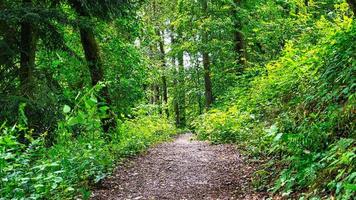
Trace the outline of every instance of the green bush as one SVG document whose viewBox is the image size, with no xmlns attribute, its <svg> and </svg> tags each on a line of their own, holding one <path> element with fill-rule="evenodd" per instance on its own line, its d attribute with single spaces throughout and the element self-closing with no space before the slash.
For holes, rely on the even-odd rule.
<svg viewBox="0 0 356 200">
<path fill-rule="evenodd" d="M 291 41 L 286 45 L 280 58 L 267 64 L 267 74 L 254 78 L 249 88 L 238 88 L 230 94 L 229 100 L 230 104 L 225 103 L 204 115 L 193 123 L 198 138 L 219 143 L 233 142 L 246 149 L 248 154 L 263 157 L 267 156 L 273 160 L 273 164 L 267 163 L 256 177 L 272 180 L 273 184 L 269 187 L 271 192 L 279 192 L 286 196 L 303 191 L 299 196 L 312 197 L 325 195 L 334 196 L 340 199 L 351 199 L 355 193 L 356 178 L 355 133 L 354 117 L 355 105 L 355 80 L 354 76 L 356 67 L 356 24 L 349 18 L 343 16 L 342 20 L 329 21 L 322 17 L 315 25 L 315 38 L 311 38 L 309 33 L 305 33 L 300 37 L 298 42 Z M 276 169 L 274 173 L 263 173 L 272 169 Z M 264 184 L 266 181 L 255 181 Z M 315 44 L 315 39 L 319 41 Z"/>
<path fill-rule="evenodd" d="M 94 94 L 97 89 L 93 88 L 77 99 L 78 104 L 71 109 L 68 105 L 64 105 L 63 112 L 66 119 L 59 123 L 54 145 L 46 148 L 46 133 L 33 140 L 31 131 L 21 125 L 10 127 L 3 124 L 0 129 L 0 199 L 72 199 L 77 195 L 85 199 L 89 198 L 91 185 L 97 183 L 108 175 L 115 165 L 124 158 L 141 152 L 149 147 L 149 146 L 168 139 L 177 132 L 174 127 L 168 120 L 153 116 L 142 116 L 135 119 L 119 122 L 117 129 L 107 135 L 101 131 L 100 120 L 104 112 L 97 108 L 97 102 Z M 24 133 L 29 141 L 29 145 L 19 144 L 17 136 Z"/>
</svg>

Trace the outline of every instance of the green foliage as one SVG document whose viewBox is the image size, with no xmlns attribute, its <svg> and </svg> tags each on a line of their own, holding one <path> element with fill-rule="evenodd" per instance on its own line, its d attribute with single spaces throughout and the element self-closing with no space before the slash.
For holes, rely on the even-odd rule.
<svg viewBox="0 0 356 200">
<path fill-rule="evenodd" d="M 99 89 L 99 85 L 80 96 L 76 100 L 77 104 L 71 108 L 68 104 L 63 106 L 63 112 L 65 119 L 59 123 L 56 133 L 55 144 L 48 148 L 45 144 L 45 134 L 35 139 L 31 138 L 32 131 L 21 125 L 10 127 L 3 124 L 0 130 L 0 197 L 7 199 L 71 199 L 76 196 L 87 199 L 90 194 L 89 190 L 92 184 L 98 183 L 109 174 L 118 162 L 126 162 L 123 158 L 134 155 L 145 150 L 151 145 L 168 139 L 177 132 L 168 121 L 157 116 L 143 116 L 120 123 L 117 129 L 108 136 L 101 131 L 99 119 L 103 117 L 105 106 L 98 109 L 96 105 L 97 101 L 94 94 Z M 19 134 L 25 134 L 29 141 L 29 145 L 20 144 L 17 138 Z"/>
<path fill-rule="evenodd" d="M 356 23 L 346 15 L 345 3 L 335 5 L 335 15 L 332 20 L 321 17 L 310 27 L 315 30 L 311 33 L 304 33 L 287 42 L 279 58 L 266 64 L 267 74 L 254 78 L 245 88 L 238 88 L 222 99 L 226 103 L 220 103 L 216 109 L 210 111 L 193 123 L 199 139 L 207 139 L 215 142 L 233 142 L 243 147 L 249 155 L 272 159 L 273 162 L 266 163 L 260 171 L 256 172 L 256 185 L 264 189 L 271 179 L 274 184 L 269 186 L 274 193 L 279 192 L 284 196 L 289 197 L 300 191 L 305 192 L 298 195 L 310 198 L 325 195 L 330 197 L 334 195 L 338 199 L 352 199 L 355 194 L 355 168 L 356 164 L 355 149 L 354 115 L 355 103 L 355 80 L 353 76 L 356 68 L 355 58 Z M 275 169 L 273 173 L 265 173 L 271 169 Z"/>
</svg>

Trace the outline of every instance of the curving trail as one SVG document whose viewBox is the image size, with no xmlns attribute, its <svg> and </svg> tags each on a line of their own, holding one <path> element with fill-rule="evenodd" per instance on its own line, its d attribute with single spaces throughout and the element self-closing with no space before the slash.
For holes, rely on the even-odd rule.
<svg viewBox="0 0 356 200">
<path fill-rule="evenodd" d="M 102 187 L 93 192 L 91 199 L 96 200 L 132 199 L 136 200 L 141 199 L 198 199 L 239 199 L 254 200 L 265 199 L 264 194 L 254 193 L 250 186 L 250 178 L 254 169 L 246 163 L 245 158 L 240 155 L 232 145 L 210 145 L 205 142 L 195 141 L 191 140 L 192 134 L 185 134 L 179 136 L 175 141 L 159 145 L 151 149 L 145 154 L 128 161 L 124 165 L 119 167 L 113 175 L 103 182 Z"/>
</svg>

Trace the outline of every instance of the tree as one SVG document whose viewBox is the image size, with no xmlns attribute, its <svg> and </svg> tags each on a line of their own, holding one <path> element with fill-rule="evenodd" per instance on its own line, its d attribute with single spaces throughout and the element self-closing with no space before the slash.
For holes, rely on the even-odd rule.
<svg viewBox="0 0 356 200">
<path fill-rule="evenodd" d="M 246 66 L 246 55 L 245 44 L 243 35 L 241 31 L 242 27 L 241 21 L 239 16 L 239 7 L 241 3 L 241 0 L 234 0 L 233 12 L 234 26 L 235 31 L 234 35 L 235 43 L 235 50 L 237 58 L 236 59 L 237 64 L 241 65 L 240 66 L 239 74 L 240 72 L 241 74 L 243 70 Z"/>
<path fill-rule="evenodd" d="M 211 74 L 210 67 L 210 59 L 207 45 L 209 41 L 209 37 L 207 32 L 208 31 L 204 30 L 202 32 L 202 43 L 203 45 L 201 50 L 202 52 L 203 57 L 204 75 L 205 87 L 206 107 L 208 109 L 210 108 L 214 101 L 213 93 L 212 88 Z M 203 14 L 204 12 L 205 17 L 208 17 L 208 0 L 201 0 L 202 8 Z"/>
<path fill-rule="evenodd" d="M 183 127 L 186 125 L 186 97 L 185 92 L 186 94 L 185 85 L 185 75 L 184 56 L 184 52 L 181 50 L 180 49 L 177 55 L 178 65 L 178 86 L 177 84 L 178 89 L 179 109 L 179 114 L 180 120 L 179 118 L 180 126 Z M 179 40 L 181 40 L 183 36 L 179 36 Z"/>
<path fill-rule="evenodd" d="M 92 85 L 94 86 L 98 84 L 99 82 L 104 81 L 104 75 L 103 64 L 100 55 L 100 51 L 99 46 L 95 38 L 94 34 L 94 30 L 89 25 L 82 26 L 80 28 L 80 32 L 81 40 L 91 77 Z M 123 2 L 119 1 L 89 1 L 69 0 L 74 9 L 80 17 L 87 18 L 91 19 L 91 15 L 105 19 L 112 18 L 112 14 L 116 14 L 120 8 L 120 7 Z M 102 120 L 103 128 L 106 133 L 110 129 L 115 128 L 116 125 L 114 113 L 109 109 L 107 109 L 107 117 Z M 112 103 L 108 86 L 106 85 L 100 90 L 100 95 L 104 100 L 104 101 L 109 107 Z M 115 6 L 112 9 L 111 6 Z"/>
<path fill-rule="evenodd" d="M 20 60 L 20 65 L 19 74 L 21 93 L 26 96 L 32 96 L 33 94 L 32 90 L 34 86 L 33 83 L 33 71 L 35 67 L 36 45 L 37 42 L 36 29 L 29 19 L 23 17 L 21 24 L 21 32 L 20 53 L 21 51 Z M 23 0 L 22 2 L 24 7 L 32 7 L 32 0 Z"/>
<path fill-rule="evenodd" d="M 176 126 L 178 127 L 182 126 L 181 117 L 181 112 L 180 114 L 181 108 L 180 104 L 182 103 L 180 96 L 180 81 L 179 83 L 180 75 L 179 70 L 177 70 L 176 61 L 177 59 L 175 54 L 172 55 L 173 77 L 173 85 L 174 89 L 173 102 L 173 106 L 175 121 Z M 172 27 L 171 34 L 171 45 L 173 46 L 177 44 L 177 42 L 173 34 L 173 29 Z"/>
<path fill-rule="evenodd" d="M 162 64 L 162 92 L 163 97 L 162 97 L 164 105 L 162 106 L 164 107 L 167 118 L 169 117 L 168 102 L 168 93 L 167 82 L 167 78 L 165 73 L 167 66 L 165 55 L 166 57 L 166 55 L 164 47 L 164 30 L 161 34 L 161 31 L 157 29 L 156 32 L 159 39 L 158 41 L 159 45 L 160 53 L 160 57 Z"/>
</svg>

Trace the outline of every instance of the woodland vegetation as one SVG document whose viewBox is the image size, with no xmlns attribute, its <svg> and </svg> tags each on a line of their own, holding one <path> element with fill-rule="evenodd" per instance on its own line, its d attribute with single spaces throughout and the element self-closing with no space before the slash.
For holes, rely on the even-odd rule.
<svg viewBox="0 0 356 200">
<path fill-rule="evenodd" d="M 106 177 L 118 163 L 125 162 L 124 158 L 141 152 L 153 144 L 164 141 L 184 130 L 191 130 L 199 139 L 219 143 L 234 143 L 252 160 L 257 160 L 262 164 L 256 172 L 253 183 L 256 189 L 293 199 L 354 199 L 356 191 L 356 134 L 355 130 L 356 44 L 356 0 L 99 0 L 0 0 L 0 199 L 89 199 L 91 187 Z"/>
</svg>

